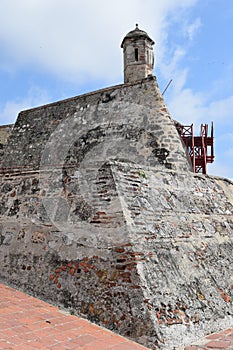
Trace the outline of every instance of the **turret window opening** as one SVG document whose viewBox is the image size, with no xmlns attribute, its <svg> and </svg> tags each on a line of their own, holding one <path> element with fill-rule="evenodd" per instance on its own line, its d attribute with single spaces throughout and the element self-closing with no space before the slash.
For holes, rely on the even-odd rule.
<svg viewBox="0 0 233 350">
<path fill-rule="evenodd" d="M 135 48 L 135 61 L 138 61 L 138 48 Z"/>
</svg>

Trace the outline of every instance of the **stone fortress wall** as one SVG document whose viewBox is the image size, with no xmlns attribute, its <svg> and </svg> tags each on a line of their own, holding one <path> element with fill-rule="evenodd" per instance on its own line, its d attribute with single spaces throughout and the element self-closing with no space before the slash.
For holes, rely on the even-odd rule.
<svg viewBox="0 0 233 350">
<path fill-rule="evenodd" d="M 4 149 L 7 143 L 7 141 L 11 133 L 13 126 L 11 123 L 10 125 L 8 125 L 0 126 L 0 163 L 1 161 L 4 153 Z"/>
<path fill-rule="evenodd" d="M 171 119 L 154 77 L 141 82 L 124 84 L 102 90 L 33 109 L 21 112 L 18 117 L 12 134 L 8 141 L 7 148 L 2 160 L 2 166 L 6 168 L 26 167 L 32 169 L 38 169 L 41 165 L 41 158 L 49 164 L 56 164 L 62 157 L 68 148 L 75 147 L 75 143 L 79 142 L 82 137 L 83 142 L 75 148 L 83 147 L 82 154 L 88 151 L 97 143 L 123 139 L 131 141 L 132 154 L 136 154 L 138 163 L 145 162 L 149 165 L 183 170 L 189 169 L 185 151 L 181 144 L 179 136 Z M 53 159 L 45 160 L 45 149 L 51 148 L 51 134 L 54 139 Z M 125 152 L 124 145 L 120 141 L 118 147 L 123 151 L 117 150 L 118 157 L 124 156 Z M 58 143 L 61 144 L 58 149 Z M 61 156 L 61 147 L 63 152 Z"/>
<path fill-rule="evenodd" d="M 233 278 L 232 269 L 233 183 L 226 179 L 192 173 L 190 163 L 173 121 L 169 114 L 154 77 L 148 77 L 140 81 L 116 86 L 37 108 L 21 112 L 6 145 L 2 159 L 0 190 L 1 194 L 0 213 L 0 279 L 38 297 L 69 309 L 74 312 L 151 348 L 172 349 L 208 333 L 233 324 L 232 310 Z"/>
<path fill-rule="evenodd" d="M 229 181 L 192 173 L 181 141 L 154 79 L 147 79 L 143 82 L 115 87 L 92 94 L 21 112 L 8 143 L 3 160 L 1 191 L 1 279 L 37 296 L 72 309 L 91 320 L 116 331 L 152 348 L 158 345 L 167 347 L 216 329 L 231 322 L 232 274 L 230 262 L 232 258 L 232 185 Z"/>
</svg>

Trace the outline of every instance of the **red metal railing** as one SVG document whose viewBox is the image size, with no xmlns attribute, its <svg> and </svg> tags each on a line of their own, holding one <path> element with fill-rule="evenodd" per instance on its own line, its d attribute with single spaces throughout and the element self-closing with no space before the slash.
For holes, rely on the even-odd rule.
<svg viewBox="0 0 233 350">
<path fill-rule="evenodd" d="M 187 149 L 187 152 L 191 160 L 192 165 L 194 173 L 200 173 L 207 174 L 207 163 L 213 163 L 214 159 L 214 145 L 213 147 L 214 138 L 213 133 L 214 135 L 213 122 L 211 125 L 211 132 L 209 137 L 208 134 L 208 124 L 201 124 L 200 136 L 194 136 L 194 131 L 193 124 L 189 126 L 185 126 L 178 124 L 176 126 L 179 133 Z"/>
</svg>

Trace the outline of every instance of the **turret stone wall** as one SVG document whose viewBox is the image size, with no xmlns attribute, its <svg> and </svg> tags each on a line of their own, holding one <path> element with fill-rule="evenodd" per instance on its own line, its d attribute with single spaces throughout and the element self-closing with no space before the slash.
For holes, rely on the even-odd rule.
<svg viewBox="0 0 233 350">
<path fill-rule="evenodd" d="M 145 31 L 139 29 L 136 23 L 136 28 L 128 33 L 124 38 L 122 42 L 121 47 L 123 49 L 124 65 L 124 82 L 126 83 L 140 81 L 149 76 L 153 76 L 154 59 L 154 55 L 153 48 L 154 42 L 148 35 Z"/>
</svg>

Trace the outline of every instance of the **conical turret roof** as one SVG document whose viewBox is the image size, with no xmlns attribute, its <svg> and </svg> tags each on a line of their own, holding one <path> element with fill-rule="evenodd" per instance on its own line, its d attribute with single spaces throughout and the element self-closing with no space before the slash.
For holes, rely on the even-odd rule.
<svg viewBox="0 0 233 350">
<path fill-rule="evenodd" d="M 146 32 L 140 29 L 139 28 L 137 23 L 135 29 L 129 32 L 124 38 L 121 45 L 121 48 L 123 48 L 124 41 L 127 39 L 133 38 L 137 39 L 138 38 L 143 38 L 143 37 L 148 39 L 153 46 L 154 42 L 149 36 Z"/>
</svg>

